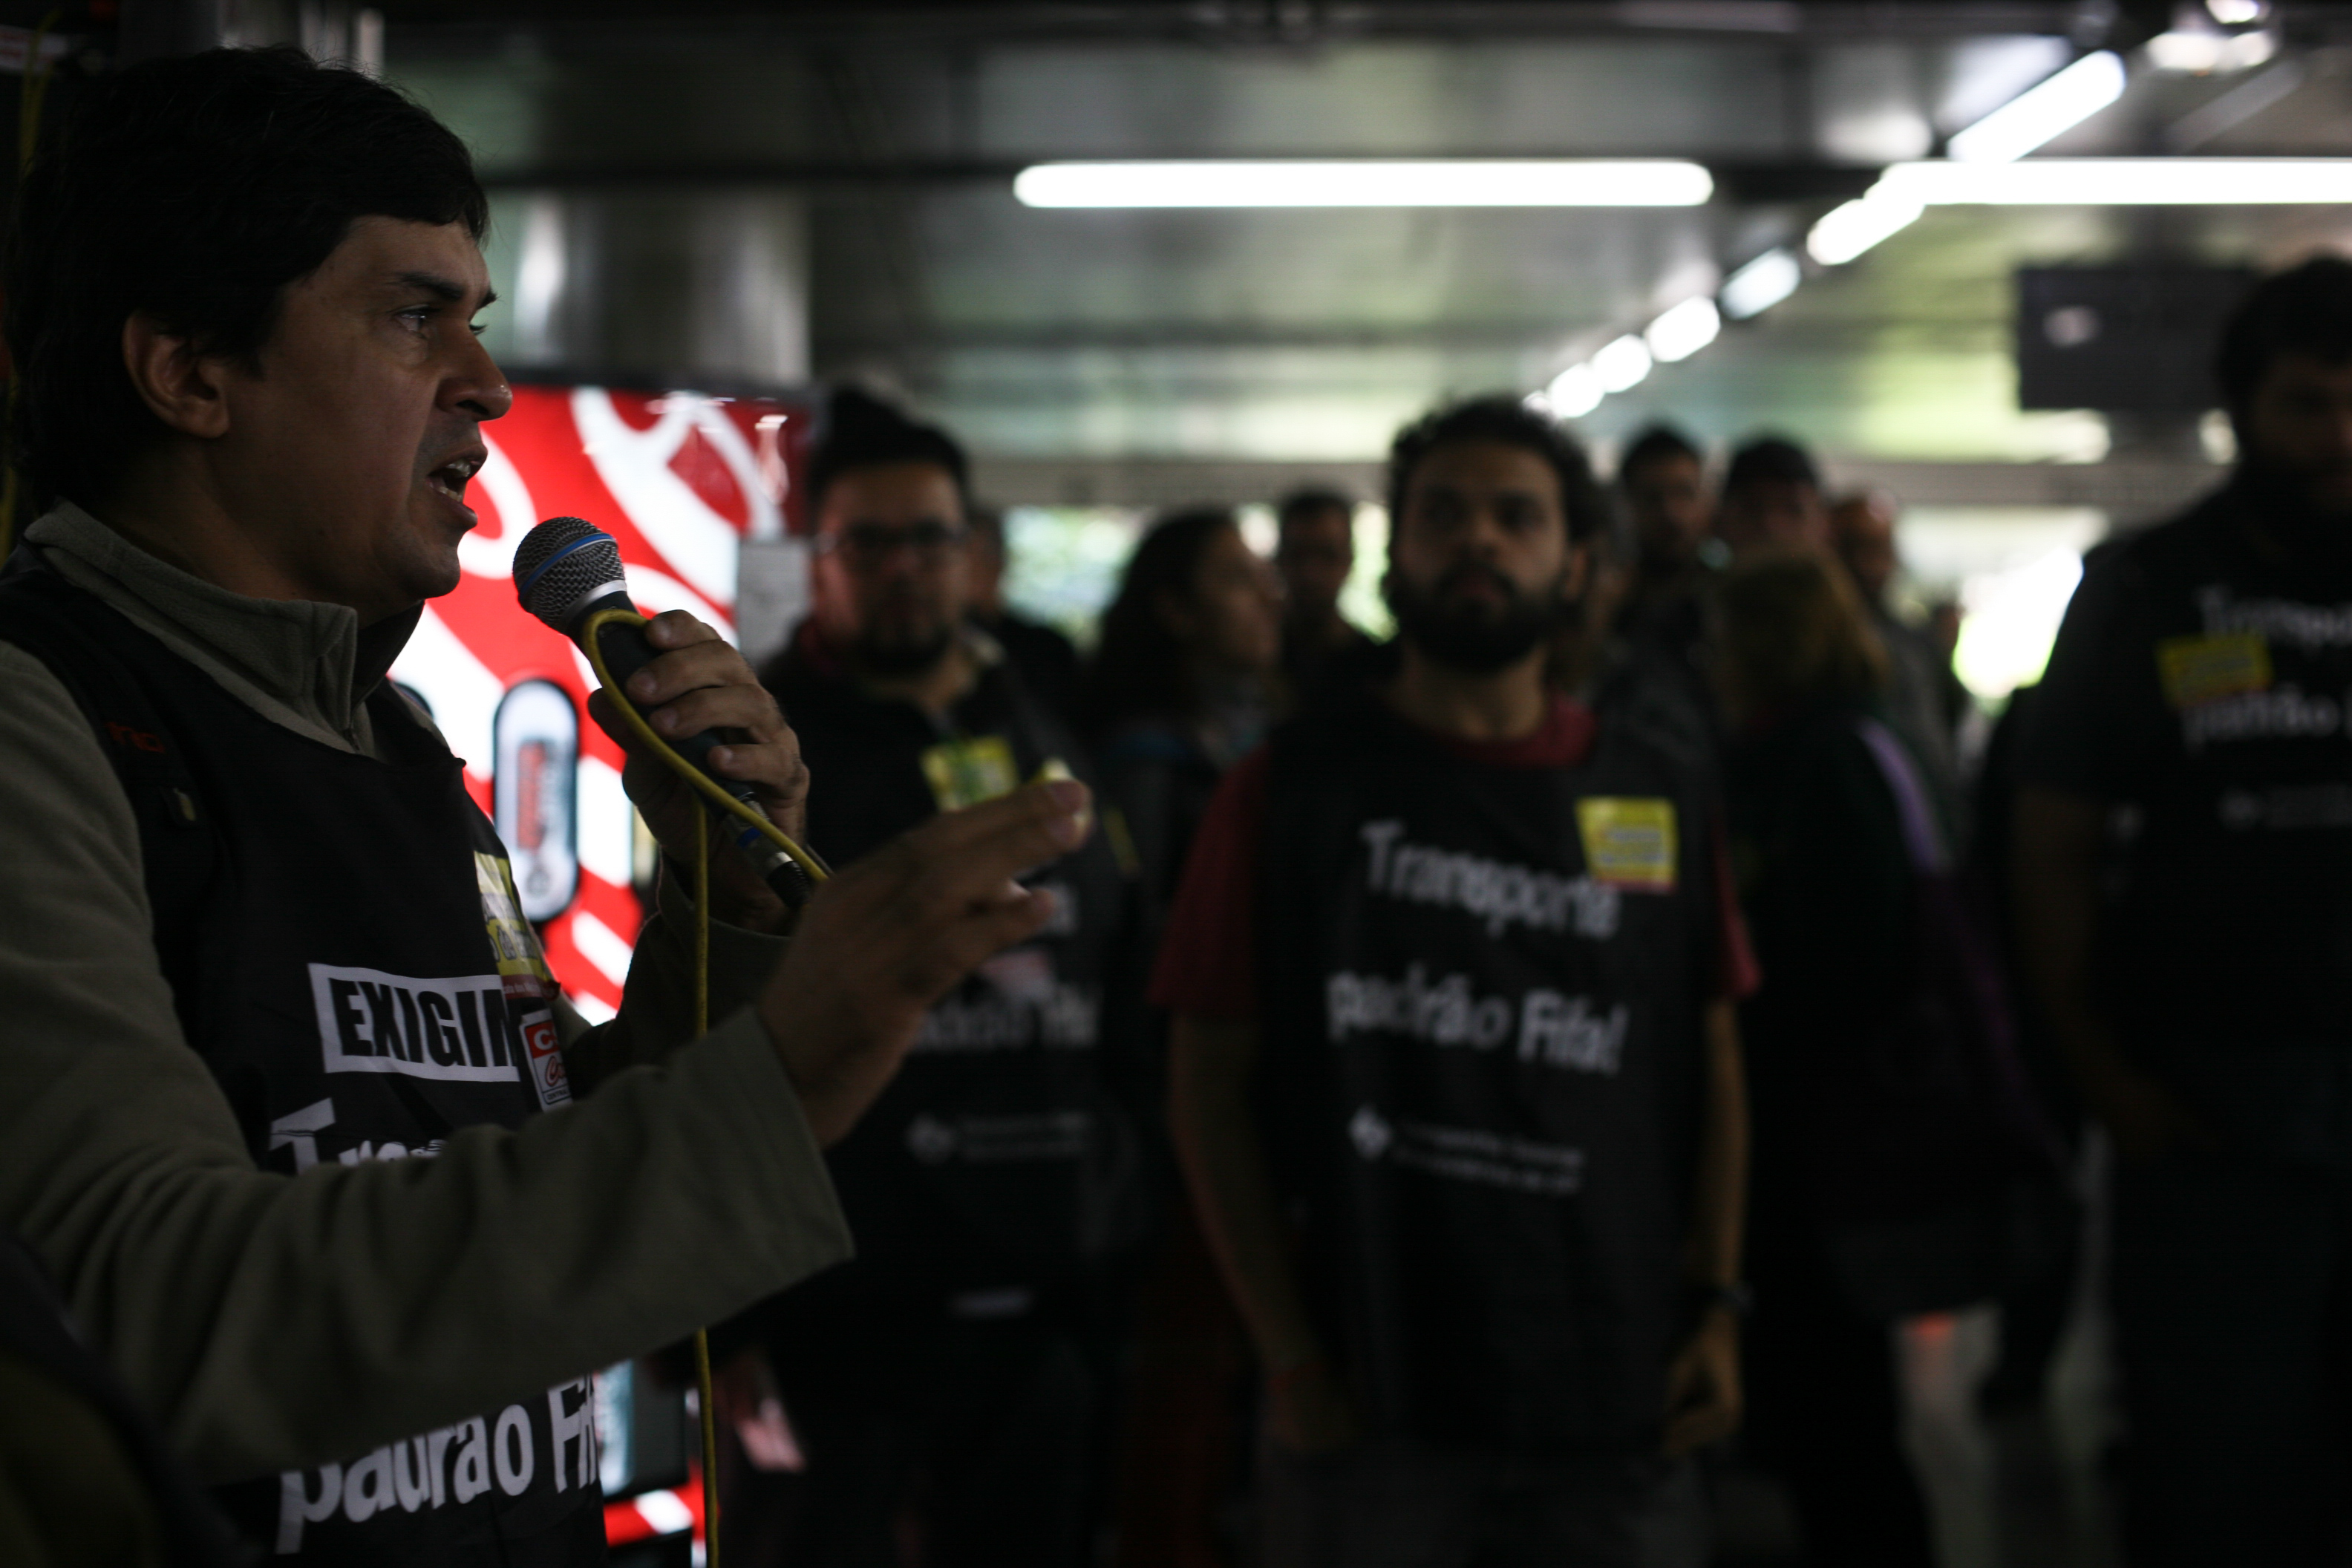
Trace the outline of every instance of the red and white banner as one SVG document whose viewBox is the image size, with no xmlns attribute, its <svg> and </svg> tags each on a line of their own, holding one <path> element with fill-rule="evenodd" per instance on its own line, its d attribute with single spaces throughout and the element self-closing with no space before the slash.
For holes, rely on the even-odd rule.
<svg viewBox="0 0 2352 1568">
<path fill-rule="evenodd" d="M 795 458 L 806 437 L 808 413 L 802 405 L 761 399 L 722 399 L 688 392 L 642 393 L 595 387 L 517 386 L 511 413 L 482 429 L 490 455 L 468 492 L 481 522 L 460 544 L 461 581 L 455 592 L 430 604 L 392 676 L 424 697 L 454 752 L 467 762 L 467 783 L 486 811 L 492 807 L 493 721 L 506 693 L 524 681 L 549 680 L 567 693 L 582 715 L 574 796 L 579 889 L 568 906 L 541 925 L 551 964 L 571 1000 L 593 1020 L 614 1011 L 642 911 L 632 884 L 636 828 L 620 778 L 622 752 L 584 713 L 593 677 L 573 646 L 520 609 L 511 581 L 512 554 L 521 537 L 544 518 L 572 514 L 593 521 L 618 540 L 632 596 L 647 614 L 685 607 L 732 639 L 741 542 L 782 535 Z"/>
</svg>

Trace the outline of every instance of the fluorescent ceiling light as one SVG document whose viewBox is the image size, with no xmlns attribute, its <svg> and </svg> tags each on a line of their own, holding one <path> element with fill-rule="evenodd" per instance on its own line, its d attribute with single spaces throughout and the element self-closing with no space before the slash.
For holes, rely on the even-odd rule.
<svg viewBox="0 0 2352 1568">
<path fill-rule="evenodd" d="M 1216 161 L 1062 163 L 1036 164 L 1022 171 L 1013 183 L 1016 198 L 1031 207 L 1125 208 L 1186 207 L 1421 207 L 1686 206 L 1704 204 L 1713 193 L 1713 180 L 1703 165 L 1680 160 L 1403 160 L 1284 161 L 1239 159 Z"/>
<path fill-rule="evenodd" d="M 1621 393 L 1638 384 L 1648 375 L 1653 366 L 1653 354 L 1641 339 L 1629 334 L 1613 340 L 1595 353 L 1591 366 L 1601 388 L 1607 393 Z"/>
<path fill-rule="evenodd" d="M 1864 202 L 1896 201 L 1919 205 L 2332 205 L 2352 203 L 2352 158 L 2168 158 L 2048 159 L 1992 165 L 1929 161 L 1894 164 L 1873 188 Z"/>
<path fill-rule="evenodd" d="M 1950 158 L 1963 162 L 2000 163 L 2013 160 L 2038 148 L 2119 99 L 2126 84 L 2123 59 L 2112 51 L 2099 51 L 2079 59 L 1953 136 L 1948 142 Z"/>
<path fill-rule="evenodd" d="M 1543 395 L 1557 417 L 1574 418 L 1591 412 L 1602 400 L 1604 390 L 1600 378 L 1591 363 L 1577 363 L 1560 372 L 1551 382 Z"/>
<path fill-rule="evenodd" d="M 2261 20 L 2265 9 L 2260 0 L 2206 0 L 2206 9 L 2215 21 L 2229 26 L 2246 25 Z"/>
<path fill-rule="evenodd" d="M 2189 74 L 2227 73 L 2246 69 L 2269 60 L 2277 51 L 2277 39 L 2271 32 L 2257 30 L 2234 35 L 2209 29 L 2179 29 L 2150 37 L 2145 47 L 2149 63 L 2162 71 Z"/>
<path fill-rule="evenodd" d="M 1818 262 L 1833 266 L 1847 263 L 1916 220 L 1924 211 L 1922 202 L 1889 189 L 1890 182 L 1885 176 L 1864 197 L 1848 201 L 1819 219 L 1808 235 L 1807 250 Z"/>
<path fill-rule="evenodd" d="M 1660 363 L 1675 363 L 1685 359 L 1712 342 L 1719 332 L 1721 319 L 1714 300 L 1702 296 L 1685 300 L 1665 311 L 1651 323 L 1643 336 L 1648 351 Z"/>
<path fill-rule="evenodd" d="M 1722 311 L 1735 320 L 1748 320 L 1788 298 L 1801 283 L 1801 267 L 1794 254 L 1784 248 L 1776 248 L 1760 255 L 1738 269 L 1725 281 L 1718 297 Z"/>
</svg>

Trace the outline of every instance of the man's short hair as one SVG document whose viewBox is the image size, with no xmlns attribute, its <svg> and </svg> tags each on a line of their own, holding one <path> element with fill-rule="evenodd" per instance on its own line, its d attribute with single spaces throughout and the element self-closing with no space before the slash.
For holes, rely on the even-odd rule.
<svg viewBox="0 0 2352 1568">
<path fill-rule="evenodd" d="M 1727 497 L 1751 484 L 1760 482 L 1780 482 L 1809 487 L 1818 492 L 1822 488 L 1821 473 L 1809 453 L 1793 440 L 1780 436 L 1767 436 L 1748 441 L 1732 455 L 1722 487 Z"/>
<path fill-rule="evenodd" d="M 124 366 L 121 336 L 127 318 L 143 310 L 203 353 L 253 359 L 274 331 L 285 289 L 318 269 L 363 216 L 436 225 L 462 224 L 478 242 L 488 223 L 488 202 L 463 142 L 400 91 L 351 69 L 320 65 L 292 47 L 212 51 L 145 63 L 84 85 L 74 110 L 25 176 L 5 256 L 5 334 L 21 383 L 16 434 L 19 461 L 35 494 L 100 503 L 131 460 L 165 432 L 138 395 Z"/>
<path fill-rule="evenodd" d="M 1696 445 L 1678 428 L 1660 422 L 1645 427 L 1625 449 L 1618 463 L 1617 477 L 1621 484 L 1627 482 L 1637 470 L 1654 463 L 1668 460 L 1686 460 L 1704 467 L 1704 457 Z"/>
<path fill-rule="evenodd" d="M 2251 402 L 2262 379 L 2276 357 L 2301 353 L 2335 364 L 2352 360 L 2352 262 L 2337 256 L 2320 256 L 2265 279 L 2252 288 L 2229 318 L 2222 332 L 2215 368 L 2224 406 L 2234 415 Z"/>
<path fill-rule="evenodd" d="M 1353 499 L 1340 491 L 1327 486 L 1306 486 L 1293 489 L 1282 497 L 1276 508 L 1278 534 L 1325 512 L 1336 510 L 1345 516 L 1352 516 L 1355 505 Z"/>
<path fill-rule="evenodd" d="M 1489 395 L 1439 406 L 1402 429 L 1392 442 L 1388 468 L 1388 502 L 1392 530 L 1400 521 L 1410 481 L 1418 465 L 1438 448 L 1471 442 L 1489 442 L 1518 447 L 1542 457 L 1557 476 L 1570 541 L 1581 542 L 1606 529 L 1611 513 L 1607 500 L 1595 479 L 1585 450 L 1562 426 L 1530 409 L 1515 395 Z"/>
<path fill-rule="evenodd" d="M 917 421 L 885 401 L 853 386 L 836 389 L 827 402 L 824 426 L 817 437 L 809 462 L 806 515 L 812 526 L 820 513 L 825 490 L 842 475 L 855 469 L 907 462 L 925 462 L 940 467 L 950 475 L 967 516 L 974 510 L 969 482 L 969 462 L 961 447 L 943 428 Z"/>
</svg>

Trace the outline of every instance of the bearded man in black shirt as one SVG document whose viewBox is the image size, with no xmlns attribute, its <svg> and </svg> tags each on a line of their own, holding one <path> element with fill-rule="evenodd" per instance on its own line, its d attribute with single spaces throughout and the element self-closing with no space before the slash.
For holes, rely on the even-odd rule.
<svg viewBox="0 0 2352 1568">
<path fill-rule="evenodd" d="M 2243 455 L 2229 483 L 2178 519 L 2093 553 L 2021 741 L 2014 857 L 2018 931 L 2050 1026 L 2117 1150 L 2112 1279 L 2129 1434 L 2126 1539 L 2133 1564 L 2342 1562 L 2347 1251 L 2352 1241 L 2352 263 L 2327 258 L 2267 279 L 2228 325 L 2220 359 L 2221 388 Z"/>
</svg>

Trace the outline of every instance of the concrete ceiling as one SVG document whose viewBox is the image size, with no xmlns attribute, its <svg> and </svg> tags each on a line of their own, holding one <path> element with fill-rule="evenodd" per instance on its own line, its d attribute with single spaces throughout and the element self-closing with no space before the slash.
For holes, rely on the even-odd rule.
<svg viewBox="0 0 2352 1568">
<path fill-rule="evenodd" d="M 1918 155 L 2094 43 L 2129 45 L 2164 19 L 2145 6 L 1743 4 L 856 7 L 391 5 L 386 67 L 471 140 L 499 197 L 497 263 L 510 268 L 520 205 L 544 191 L 783 194 L 805 204 L 810 368 L 893 385 L 1000 458 L 1364 459 L 1401 420 L 1444 392 L 1539 386 L 1558 368 L 1805 228 L 1887 161 Z M 1942 210 L 1601 409 L 1581 424 L 1602 440 L 1664 414 L 1717 442 L 1769 425 L 1855 460 L 2029 460 L 2086 455 L 2084 418 L 2016 411 L 2009 354 L 2011 270 L 2022 264 L 2168 257 L 2273 265 L 2324 246 L 2352 249 L 2352 218 L 2334 208 Z M 1704 208 L 1642 211 L 1053 212 L 1021 207 L 1010 174 L 1047 157 L 1664 154 L 1702 159 L 1717 172 L 1718 197 Z M 2283 56 L 2234 77 L 2168 76 L 2135 60 L 2126 97 L 2047 151 L 2352 153 L 2352 6 L 2287 6 Z"/>
</svg>

